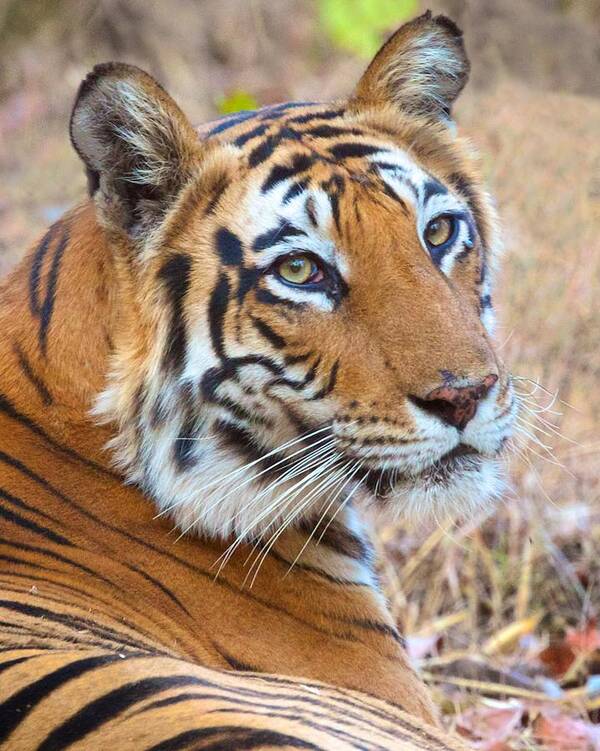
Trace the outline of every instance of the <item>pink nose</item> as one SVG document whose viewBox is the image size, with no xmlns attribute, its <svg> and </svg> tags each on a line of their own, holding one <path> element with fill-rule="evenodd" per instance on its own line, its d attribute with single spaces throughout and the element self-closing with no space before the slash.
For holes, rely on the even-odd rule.
<svg viewBox="0 0 600 751">
<path fill-rule="evenodd" d="M 425 411 L 437 417 L 460 430 L 464 429 L 468 423 L 475 415 L 479 402 L 487 395 L 498 379 L 498 375 L 490 374 L 481 380 L 469 386 L 453 387 L 450 383 L 435 389 L 423 398 L 411 397 L 414 403 Z"/>
</svg>

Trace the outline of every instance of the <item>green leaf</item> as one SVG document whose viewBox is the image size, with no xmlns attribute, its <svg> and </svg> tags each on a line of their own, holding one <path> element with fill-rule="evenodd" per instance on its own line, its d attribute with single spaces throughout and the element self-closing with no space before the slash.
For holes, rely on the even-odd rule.
<svg viewBox="0 0 600 751">
<path fill-rule="evenodd" d="M 415 14 L 418 9 L 418 0 L 317 0 L 319 19 L 334 44 L 367 59 L 372 57 L 381 46 L 383 34 L 387 31 Z"/>
<path fill-rule="evenodd" d="M 219 99 L 217 103 L 218 112 L 223 115 L 229 115 L 244 110 L 254 110 L 258 108 L 258 103 L 255 97 L 250 93 L 240 89 L 236 89 Z"/>
</svg>

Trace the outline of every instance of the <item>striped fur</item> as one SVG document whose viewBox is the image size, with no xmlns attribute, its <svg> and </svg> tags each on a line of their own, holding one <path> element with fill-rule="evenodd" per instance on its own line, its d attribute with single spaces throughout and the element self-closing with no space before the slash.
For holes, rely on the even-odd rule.
<svg viewBox="0 0 600 751">
<path fill-rule="evenodd" d="M 358 510 L 364 502 L 394 515 L 471 511 L 500 492 L 498 455 L 509 436 L 515 407 L 510 378 L 495 352 L 491 334 L 491 274 L 497 246 L 494 215 L 469 148 L 454 133 L 449 114 L 469 70 L 459 31 L 447 19 L 425 16 L 404 27 L 383 47 L 349 100 L 328 105 L 290 103 L 238 114 L 194 130 L 169 96 L 143 71 L 117 63 L 98 66 L 82 85 L 73 112 L 70 137 L 88 172 L 91 198 L 55 224 L 0 289 L 0 748 L 11 751 L 112 748 L 121 751 L 142 749 L 460 749 L 461 745 L 441 731 L 427 691 L 412 668 L 377 581 L 369 538 Z M 428 394 L 467 388 L 483 377 L 489 384 L 468 424 L 452 425 L 427 406 Z M 318 281 L 305 287 L 286 284 L 276 268 L 289 255 L 307 254 L 319 270 Z M 454 217 L 452 239 L 442 248 L 427 247 L 424 238 L 430 221 L 441 215 Z"/>
</svg>

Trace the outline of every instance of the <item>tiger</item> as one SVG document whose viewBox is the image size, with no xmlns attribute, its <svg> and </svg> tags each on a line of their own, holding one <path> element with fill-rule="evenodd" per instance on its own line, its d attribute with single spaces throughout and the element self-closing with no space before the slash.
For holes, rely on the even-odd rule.
<svg viewBox="0 0 600 751">
<path fill-rule="evenodd" d="M 412 665 L 381 587 L 368 519 L 378 511 L 395 519 L 455 513 L 469 516 L 493 503 L 505 486 L 501 454 L 510 439 L 517 407 L 510 374 L 498 355 L 493 336 L 492 283 L 500 248 L 496 214 L 472 146 L 458 134 L 451 110 L 470 73 L 462 33 L 451 20 L 427 12 L 399 28 L 374 57 L 349 97 L 331 103 L 291 102 L 228 115 L 196 129 L 162 87 L 141 69 L 122 63 L 98 64 L 81 84 L 71 115 L 69 136 L 87 174 L 90 196 L 55 222 L 0 287 L 0 748 L 7 751 L 233 749 L 382 749 L 458 751 L 464 743 L 443 727 L 428 690 Z"/>
</svg>

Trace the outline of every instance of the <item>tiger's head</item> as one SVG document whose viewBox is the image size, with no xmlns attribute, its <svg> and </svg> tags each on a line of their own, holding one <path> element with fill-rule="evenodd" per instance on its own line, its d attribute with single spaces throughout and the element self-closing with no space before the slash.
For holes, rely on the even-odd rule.
<svg viewBox="0 0 600 751">
<path fill-rule="evenodd" d="M 141 70 L 122 64 L 98 65 L 82 84 L 71 118 L 72 141 L 87 169 L 97 215 L 114 250 L 121 313 L 114 337 L 113 364 L 95 412 L 117 423 L 113 449 L 129 480 L 138 484 L 182 527 L 209 535 L 254 537 L 283 522 L 294 523 L 362 497 L 396 513 L 468 513 L 498 495 L 502 483 L 498 456 L 511 432 L 516 407 L 510 379 L 493 345 L 490 287 L 497 243 L 494 214 L 468 146 L 456 134 L 450 110 L 467 79 L 469 66 L 460 32 L 450 20 L 426 14 L 399 29 L 376 55 L 349 99 L 331 104 L 290 103 L 232 116 L 196 131 L 162 88 Z"/>
</svg>

